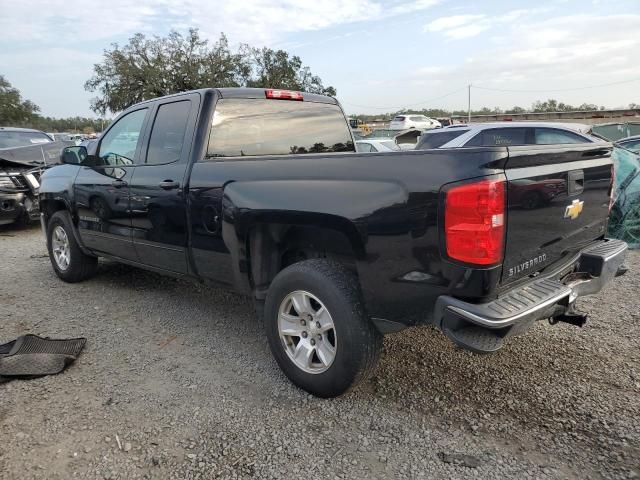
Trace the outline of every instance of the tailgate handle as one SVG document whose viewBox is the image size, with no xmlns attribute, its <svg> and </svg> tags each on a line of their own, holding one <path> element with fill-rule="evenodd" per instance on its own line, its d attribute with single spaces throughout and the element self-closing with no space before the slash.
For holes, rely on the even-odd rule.
<svg viewBox="0 0 640 480">
<path fill-rule="evenodd" d="M 584 174 L 583 170 L 573 170 L 568 172 L 568 194 L 570 195 L 579 194 L 583 192 L 584 188 Z"/>
</svg>

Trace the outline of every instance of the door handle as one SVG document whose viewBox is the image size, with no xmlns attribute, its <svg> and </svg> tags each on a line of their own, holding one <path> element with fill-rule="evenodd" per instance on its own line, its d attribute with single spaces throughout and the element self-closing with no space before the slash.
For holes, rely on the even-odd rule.
<svg viewBox="0 0 640 480">
<path fill-rule="evenodd" d="M 127 186 L 127 182 L 122 180 L 115 180 L 112 182 L 112 186 L 116 188 L 120 188 L 126 186 Z"/>
<path fill-rule="evenodd" d="M 166 180 L 159 183 L 159 187 L 165 190 L 170 190 L 179 188 L 179 183 L 172 180 Z"/>
</svg>

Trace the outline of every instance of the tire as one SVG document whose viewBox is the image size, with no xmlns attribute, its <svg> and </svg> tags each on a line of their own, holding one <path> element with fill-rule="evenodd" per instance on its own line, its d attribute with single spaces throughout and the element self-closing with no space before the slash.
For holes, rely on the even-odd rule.
<svg viewBox="0 0 640 480">
<path fill-rule="evenodd" d="M 268 291 L 264 309 L 264 325 L 271 350 L 278 364 L 287 377 L 297 386 L 319 397 L 327 398 L 341 395 L 365 379 L 373 372 L 381 351 L 382 337 L 367 316 L 355 276 L 339 263 L 320 259 L 312 259 L 294 264 L 281 271 L 274 279 Z M 293 358 L 302 351 L 299 360 L 304 366 L 299 366 Z M 305 297 L 308 309 L 296 307 L 302 303 Z M 330 323 L 333 328 L 324 331 Z M 280 336 L 283 332 L 295 334 Z"/>
<path fill-rule="evenodd" d="M 83 253 L 76 241 L 70 216 L 67 211 L 57 211 L 50 219 L 47 225 L 47 246 L 51 263 L 57 276 L 66 282 L 73 283 L 79 282 L 89 278 L 95 274 L 97 269 L 98 261 L 97 257 L 90 256 Z M 64 258 L 68 259 L 65 265 L 58 252 L 62 249 L 65 253 Z"/>
</svg>

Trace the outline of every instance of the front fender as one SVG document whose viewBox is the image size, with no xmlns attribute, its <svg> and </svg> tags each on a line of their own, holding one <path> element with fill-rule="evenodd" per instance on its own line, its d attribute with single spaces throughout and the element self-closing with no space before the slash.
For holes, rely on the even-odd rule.
<svg viewBox="0 0 640 480">
<path fill-rule="evenodd" d="M 41 207 L 49 201 L 61 202 L 64 203 L 67 209 L 73 217 L 74 213 L 73 204 L 73 184 L 80 169 L 78 165 L 65 164 L 57 165 L 48 169 L 42 174 L 38 193 Z"/>
</svg>

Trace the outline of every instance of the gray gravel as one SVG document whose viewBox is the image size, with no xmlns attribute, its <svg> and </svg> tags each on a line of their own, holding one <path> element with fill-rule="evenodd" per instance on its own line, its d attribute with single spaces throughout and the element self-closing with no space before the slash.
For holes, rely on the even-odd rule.
<svg viewBox="0 0 640 480">
<path fill-rule="evenodd" d="M 87 347 L 77 362 L 61 375 L 0 384 L 0 478 L 80 478 L 126 479 L 137 478 L 340 478 L 640 478 L 640 381 L 638 340 L 640 331 L 640 252 L 631 253 L 628 263 L 631 271 L 599 295 L 582 300 L 581 305 L 593 318 L 585 329 L 543 323 L 493 356 L 479 356 L 457 349 L 439 333 L 429 328 L 410 329 L 386 338 L 382 358 L 374 378 L 342 398 L 327 400 L 313 398 L 292 386 L 278 370 L 249 302 L 241 296 L 103 261 L 97 278 L 71 286 L 54 277 L 39 229 L 17 230 L 0 226 L 0 343 L 28 333 L 59 337 L 87 336 Z"/>
</svg>

